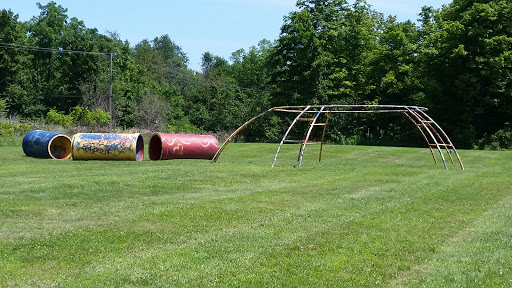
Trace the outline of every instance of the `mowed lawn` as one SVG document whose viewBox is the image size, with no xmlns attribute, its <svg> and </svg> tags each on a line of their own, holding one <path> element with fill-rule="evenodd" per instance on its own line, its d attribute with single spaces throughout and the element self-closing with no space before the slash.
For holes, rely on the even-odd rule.
<svg viewBox="0 0 512 288">
<path fill-rule="evenodd" d="M 318 147 L 308 147 L 301 168 L 296 169 L 298 146 L 285 144 L 274 169 L 270 167 L 278 144 L 248 144 L 230 143 L 215 165 L 203 160 L 149 161 L 148 156 L 143 162 L 48 160 L 25 157 L 21 147 L 0 147 L 0 287 L 7 287 L 141 287 L 145 286 L 198 287 L 212 286 L 227 287 L 511 287 L 512 281 L 512 152 L 459 151 L 466 169 L 462 171 L 456 162 L 446 171 L 441 162 L 435 165 L 428 149 L 326 145 L 322 162 L 318 162 Z"/>
</svg>

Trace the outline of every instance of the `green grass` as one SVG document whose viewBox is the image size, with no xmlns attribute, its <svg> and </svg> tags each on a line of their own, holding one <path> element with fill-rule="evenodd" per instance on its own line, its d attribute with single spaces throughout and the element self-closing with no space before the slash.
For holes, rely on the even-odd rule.
<svg viewBox="0 0 512 288">
<path fill-rule="evenodd" d="M 318 147 L 308 147 L 301 169 L 296 168 L 298 146 L 286 145 L 280 155 L 275 168 L 270 168 L 277 144 L 229 144 L 215 165 L 203 160 L 144 161 L 140 162 L 106 161 L 66 161 L 35 159 L 24 156 L 21 147 L 1 147 L 0 153 L 0 287 L 100 286 L 105 287 L 177 286 L 182 287 L 434 287 L 511 287 L 512 280 L 512 152 L 459 151 L 467 170 L 450 164 L 447 172 L 441 164 L 434 164 L 428 149 L 350 146 L 325 146 L 322 163 L 317 161 Z"/>
</svg>

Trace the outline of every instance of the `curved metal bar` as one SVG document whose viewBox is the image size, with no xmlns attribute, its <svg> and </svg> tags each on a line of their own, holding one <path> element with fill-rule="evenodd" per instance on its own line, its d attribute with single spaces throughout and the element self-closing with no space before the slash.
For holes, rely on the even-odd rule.
<svg viewBox="0 0 512 288">
<path fill-rule="evenodd" d="M 303 105 L 301 106 L 276 106 L 265 111 L 252 118 L 237 129 L 228 137 L 211 160 L 212 163 L 216 162 L 221 153 L 230 141 L 241 131 L 257 119 L 271 112 L 286 112 L 299 113 L 286 132 L 280 144 L 272 165 L 274 167 L 278 153 L 287 136 L 297 120 L 305 113 L 318 113 L 317 118 L 320 113 L 328 113 L 328 117 L 333 113 L 376 113 L 399 112 L 405 115 L 417 126 L 428 145 L 435 163 L 437 162 L 432 146 L 436 147 L 442 159 L 445 169 L 448 169 L 446 163 L 441 147 L 445 147 L 453 163 L 449 148 L 453 150 L 458 160 L 462 170 L 465 170 L 458 153 L 450 139 L 444 131 L 425 111 L 429 111 L 426 107 L 414 106 L 384 105 Z M 346 110 L 349 108 L 356 109 L 378 108 L 381 110 Z M 428 134 L 435 144 L 431 144 L 427 136 L 422 128 L 426 130 Z M 322 138 L 322 144 L 325 131 L 325 126 Z M 322 158 L 320 153 L 319 160 Z M 337 109 L 346 109 L 344 110 L 335 110 Z"/>
<path fill-rule="evenodd" d="M 227 145 L 234 137 L 251 123 L 255 121 L 257 119 L 269 113 L 270 112 L 274 111 L 274 107 L 269 109 L 259 114 L 248 121 L 246 122 L 231 134 L 225 141 L 213 157 L 211 161 L 213 163 L 215 163 L 222 152 L 223 150 Z"/>
<path fill-rule="evenodd" d="M 342 110 L 344 111 L 338 110 L 323 110 L 324 113 L 375 113 L 390 113 L 403 112 L 407 112 L 407 110 L 405 109 L 395 109 L 391 110 Z M 280 112 L 299 113 L 303 110 L 282 109 L 277 109 L 273 111 Z M 315 113 L 319 112 L 319 110 L 310 110 L 307 112 Z"/>
<path fill-rule="evenodd" d="M 448 170 L 447 164 L 439 144 L 436 139 L 432 132 L 429 128 L 424 122 L 421 118 L 419 118 L 417 114 L 413 113 L 408 107 L 408 109 L 412 115 L 416 117 L 420 122 L 421 124 L 429 134 L 434 142 L 437 149 L 440 154 L 442 160 L 444 165 L 445 169 Z"/>
<path fill-rule="evenodd" d="M 277 151 L 274 158 L 272 165 L 272 167 L 274 167 L 279 153 L 282 146 L 292 128 L 298 120 L 310 107 L 311 106 L 306 106 L 301 112 L 293 121 L 290 125 L 283 137 L 280 143 Z"/>
<path fill-rule="evenodd" d="M 424 111 L 419 111 L 423 114 L 434 124 L 435 124 L 438 129 L 439 129 L 446 139 L 454 152 L 457 158 L 459 163 L 462 170 L 464 170 L 464 167 L 461 159 L 455 147 L 448 136 L 442 128 Z"/>
<path fill-rule="evenodd" d="M 401 110 L 410 109 L 424 111 L 428 111 L 428 108 L 419 106 L 392 105 L 302 105 L 298 106 L 278 106 L 274 107 L 275 111 L 292 112 L 299 112 L 308 106 L 311 108 L 319 108 L 323 107 L 328 108 L 376 108 L 403 109 Z M 325 112 L 336 112 L 329 109 L 325 110 Z M 311 112 L 319 112 L 317 111 L 308 111 Z M 360 111 L 363 112 L 365 111 Z"/>
<path fill-rule="evenodd" d="M 321 162 L 321 160 L 323 148 L 324 139 L 326 130 L 331 114 L 331 112 L 328 112 L 328 113 L 324 126 L 322 134 L 320 147 L 319 158 L 319 162 Z"/>
<path fill-rule="evenodd" d="M 429 149 L 433 157 L 435 164 L 437 164 L 437 160 L 436 158 L 433 150 L 427 136 L 425 134 L 421 128 L 421 124 L 419 124 L 415 121 L 414 120 L 410 115 L 405 112 L 402 113 L 406 116 L 407 116 L 408 120 L 409 118 L 419 130 L 427 143 Z"/>
<path fill-rule="evenodd" d="M 299 159 L 298 164 L 298 168 L 300 168 L 304 152 L 313 128 L 318 118 L 321 114 L 324 108 L 325 107 L 321 107 L 311 122 L 310 122 L 308 131 L 304 140 L 301 147 Z"/>
<path fill-rule="evenodd" d="M 443 147 L 444 147 L 449 157 L 452 164 L 454 164 L 453 159 L 451 155 L 451 152 L 448 147 L 449 145 L 446 144 L 443 138 L 436 129 L 436 128 L 431 125 L 431 122 L 436 123 L 430 117 L 431 121 L 427 120 L 421 115 L 416 111 L 413 111 L 415 117 L 421 121 L 432 131 L 433 131 L 438 141 L 442 144 L 438 144 Z M 426 113 L 422 113 L 425 114 L 426 116 Z"/>
</svg>

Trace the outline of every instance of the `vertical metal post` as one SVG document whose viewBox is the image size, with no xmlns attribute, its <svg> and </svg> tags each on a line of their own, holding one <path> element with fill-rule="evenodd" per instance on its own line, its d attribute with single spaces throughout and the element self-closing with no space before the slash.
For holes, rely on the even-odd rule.
<svg viewBox="0 0 512 288">
<path fill-rule="evenodd" d="M 324 140 L 326 129 L 327 126 L 332 112 L 330 111 L 329 111 L 327 116 L 326 121 L 325 121 L 323 130 L 322 135 L 320 147 L 319 158 L 319 162 L 321 162 L 323 146 Z"/>
<path fill-rule="evenodd" d="M 302 143 L 300 152 L 299 157 L 298 164 L 297 168 L 300 168 L 304 152 L 307 144 L 308 144 L 309 138 L 311 134 L 312 130 L 315 125 L 318 118 L 321 114 L 325 107 L 326 106 L 322 106 L 318 111 L 317 113 L 310 123 L 306 136 Z"/>
<path fill-rule="evenodd" d="M 110 53 L 110 76 L 109 95 L 109 105 L 110 123 L 110 127 L 112 127 L 113 123 L 113 106 L 112 108 L 113 102 L 112 84 L 113 78 L 113 55 L 114 54 Z"/>
</svg>

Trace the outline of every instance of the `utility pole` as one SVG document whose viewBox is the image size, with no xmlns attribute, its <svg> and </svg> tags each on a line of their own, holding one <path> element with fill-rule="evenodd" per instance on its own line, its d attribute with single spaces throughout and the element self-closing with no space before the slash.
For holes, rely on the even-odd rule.
<svg viewBox="0 0 512 288">
<path fill-rule="evenodd" d="M 110 53 L 110 78 L 109 97 L 109 106 L 110 122 L 109 126 L 112 127 L 113 123 L 113 106 L 112 108 L 113 102 L 112 83 L 113 79 L 113 67 L 112 69 L 113 61 L 113 55 L 114 54 Z"/>
</svg>

